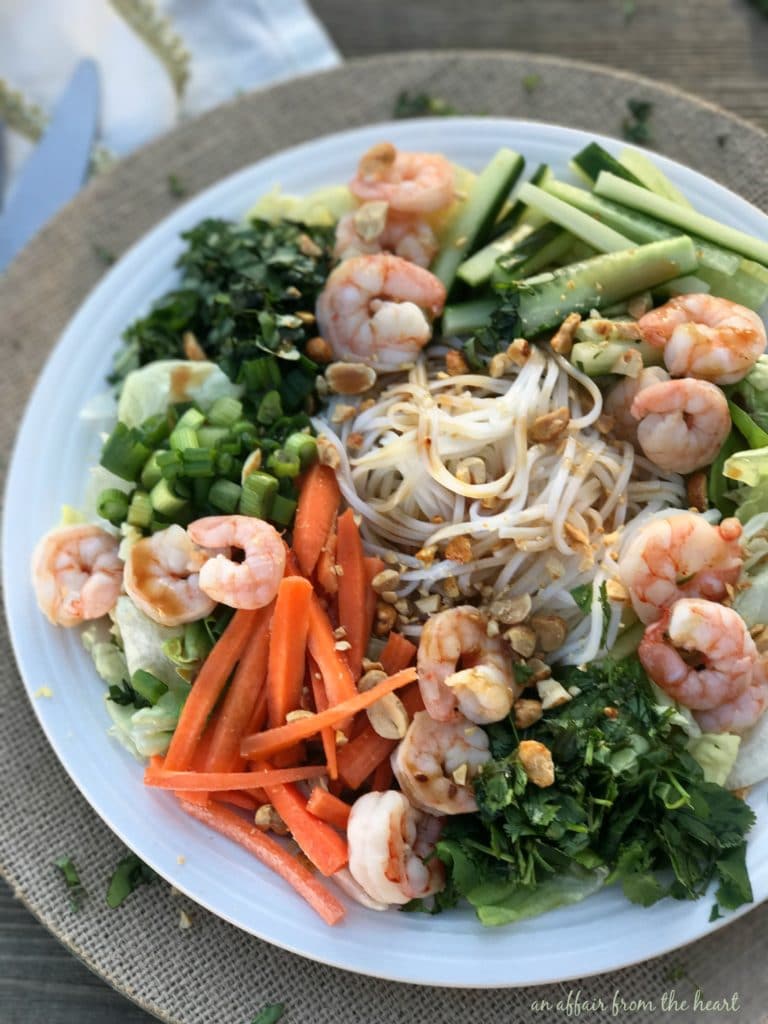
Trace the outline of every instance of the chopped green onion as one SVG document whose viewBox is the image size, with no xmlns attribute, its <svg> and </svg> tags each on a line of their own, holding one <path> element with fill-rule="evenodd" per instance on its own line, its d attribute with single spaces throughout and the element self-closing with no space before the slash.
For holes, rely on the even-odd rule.
<svg viewBox="0 0 768 1024">
<path fill-rule="evenodd" d="M 210 490 L 212 485 L 210 479 L 207 477 L 195 477 L 192 481 L 192 499 L 194 507 L 198 509 L 204 506 L 208 503 Z"/>
<path fill-rule="evenodd" d="M 273 504 L 277 497 L 278 481 L 272 476 L 261 471 L 255 471 L 249 474 L 243 483 L 239 509 L 242 514 L 249 515 L 264 519 L 270 518 Z"/>
<path fill-rule="evenodd" d="M 297 506 L 297 501 L 278 494 L 274 498 L 269 518 L 275 523 L 281 526 L 288 526 L 293 521 Z"/>
<path fill-rule="evenodd" d="M 163 475 L 161 468 L 158 462 L 158 457 L 161 452 L 155 450 L 149 458 L 141 471 L 140 480 L 142 487 L 149 491 L 154 486 Z"/>
<path fill-rule="evenodd" d="M 187 428 L 196 430 L 204 424 L 206 418 L 204 414 L 194 407 L 189 407 L 184 413 L 177 422 L 176 427 Z"/>
<path fill-rule="evenodd" d="M 301 469 L 301 465 L 298 455 L 294 455 L 284 449 L 280 449 L 270 455 L 267 461 L 267 468 L 279 479 L 294 479 L 298 476 Z"/>
<path fill-rule="evenodd" d="M 76 868 L 72 860 L 69 856 L 61 856 L 54 862 L 54 866 L 60 870 L 64 877 L 66 883 L 70 888 L 74 888 L 80 886 L 81 882 Z"/>
<path fill-rule="evenodd" d="M 210 449 L 200 448 L 186 448 L 181 452 L 182 470 L 184 476 L 191 478 L 210 477 L 214 476 L 214 454 Z"/>
<path fill-rule="evenodd" d="M 149 494 L 145 491 L 136 490 L 132 495 L 126 518 L 128 523 L 132 526 L 142 529 L 148 528 L 151 524 L 153 513 L 152 503 Z"/>
<path fill-rule="evenodd" d="M 181 466 L 181 457 L 179 451 L 159 451 L 155 453 L 157 466 L 160 470 L 163 478 L 170 481 L 174 481 L 180 472 Z"/>
<path fill-rule="evenodd" d="M 289 435 L 286 440 L 283 447 L 286 452 L 296 456 L 299 460 L 302 469 L 306 469 L 316 461 L 318 456 L 316 439 L 312 436 L 301 432 L 296 432 Z"/>
<path fill-rule="evenodd" d="M 226 513 L 232 514 L 237 510 L 241 497 L 241 487 L 232 481 L 224 479 L 218 479 L 213 483 L 208 494 L 208 502 L 216 508 Z"/>
<path fill-rule="evenodd" d="M 179 423 L 170 436 L 169 442 L 172 450 L 179 451 L 199 447 L 199 442 L 196 430 L 191 427 Z"/>
<path fill-rule="evenodd" d="M 240 475 L 240 468 L 238 462 L 230 452 L 225 451 L 219 453 L 216 458 L 216 467 L 219 475 L 227 478 Z"/>
<path fill-rule="evenodd" d="M 176 494 L 168 480 L 163 478 L 153 487 L 150 493 L 150 499 L 153 509 L 157 512 L 170 518 L 177 516 L 187 505 L 186 500 Z"/>
<path fill-rule="evenodd" d="M 156 876 L 152 870 L 134 854 L 130 854 L 118 862 L 117 867 L 110 880 L 106 900 L 109 907 L 114 909 L 121 905 L 124 901 L 139 885 L 151 883 Z"/>
<path fill-rule="evenodd" d="M 229 427 L 236 422 L 242 417 L 243 409 L 242 403 L 233 397 L 229 396 L 222 396 L 215 401 L 209 410 L 207 416 L 207 422 L 216 427 Z"/>
<path fill-rule="evenodd" d="M 108 488 L 101 492 L 97 500 L 97 514 L 115 526 L 119 526 L 126 518 L 129 506 L 129 499 L 127 493 L 115 488 Z"/>
<path fill-rule="evenodd" d="M 281 372 L 276 359 L 272 356 L 267 356 L 247 361 L 242 364 L 240 371 L 240 379 L 248 391 L 264 391 L 279 387 L 281 382 Z"/>
<path fill-rule="evenodd" d="M 223 441 L 229 438 L 229 429 L 225 426 L 203 426 L 197 432 L 198 439 L 199 443 L 202 448 L 215 448 Z"/>
<path fill-rule="evenodd" d="M 278 1003 L 276 1004 L 269 1004 L 263 1007 L 251 1022 L 251 1024 L 277 1024 L 282 1018 L 285 1012 L 285 1004 Z"/>
<path fill-rule="evenodd" d="M 271 390 L 266 393 L 260 402 L 257 414 L 257 418 L 260 423 L 267 426 L 272 424 L 283 415 L 282 401 L 279 392 L 275 390 Z"/>
<path fill-rule="evenodd" d="M 151 672 L 142 669 L 138 669 L 132 674 L 131 681 L 131 685 L 135 691 L 152 705 L 155 705 L 160 698 L 164 693 L 168 692 L 168 686 Z"/>
<path fill-rule="evenodd" d="M 151 453 L 149 448 L 143 443 L 141 432 L 135 428 L 129 428 L 123 422 L 118 422 L 110 435 L 107 439 L 102 450 L 100 464 L 113 473 L 123 479 L 130 481 L 136 481 L 144 464 Z"/>
<path fill-rule="evenodd" d="M 167 439 L 170 433 L 171 425 L 169 421 L 169 417 L 167 413 L 159 413 L 150 417 L 141 424 L 141 430 L 143 437 L 144 443 L 151 448 L 157 448 L 161 443 Z"/>
</svg>

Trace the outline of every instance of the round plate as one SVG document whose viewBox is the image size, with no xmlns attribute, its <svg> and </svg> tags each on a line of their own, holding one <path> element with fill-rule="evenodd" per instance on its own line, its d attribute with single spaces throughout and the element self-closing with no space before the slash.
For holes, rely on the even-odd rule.
<svg viewBox="0 0 768 1024">
<path fill-rule="evenodd" d="M 29 580 L 29 559 L 38 537 L 57 522 L 62 503 L 77 505 L 85 485 L 86 468 L 98 460 L 98 441 L 77 416 L 85 400 L 102 389 L 122 330 L 175 282 L 174 261 L 183 248 L 178 234 L 208 216 L 239 219 L 260 195 L 279 184 L 286 193 L 298 193 L 349 180 L 358 156 L 373 143 L 387 138 L 403 148 L 439 151 L 476 171 L 503 145 L 524 153 L 530 167 L 547 161 L 559 177 L 567 174 L 567 159 L 594 137 L 615 153 L 623 144 L 575 130 L 515 120 L 456 118 L 382 124 L 334 135 L 288 150 L 221 181 L 169 216 L 128 252 L 95 289 L 68 326 L 45 367 L 25 413 L 9 473 L 3 541 L 4 579 L 8 617 L 18 663 L 30 698 L 44 684 L 54 692 L 51 700 L 32 702 L 45 733 L 69 775 L 104 821 L 144 860 L 173 885 L 222 918 L 259 937 L 312 959 L 369 975 L 422 984 L 472 987 L 528 985 L 602 972 L 642 960 L 691 941 L 723 924 L 709 924 L 710 898 L 687 904 L 666 899 L 648 910 L 631 905 L 616 889 L 606 890 L 577 905 L 506 929 L 484 930 L 469 910 L 457 910 L 435 917 L 390 912 L 378 914 L 351 903 L 345 923 L 329 928 L 280 880 L 241 849 L 183 814 L 171 796 L 142 786 L 142 767 L 105 734 L 109 722 L 103 706 L 104 689 L 75 632 L 53 628 L 39 614 Z M 768 218 L 742 199 L 703 176 L 663 157 L 653 159 L 692 200 L 701 212 L 768 239 Z M 757 902 L 768 896 L 768 784 L 754 788 L 749 799 L 759 817 L 749 840 L 748 863 Z"/>
</svg>

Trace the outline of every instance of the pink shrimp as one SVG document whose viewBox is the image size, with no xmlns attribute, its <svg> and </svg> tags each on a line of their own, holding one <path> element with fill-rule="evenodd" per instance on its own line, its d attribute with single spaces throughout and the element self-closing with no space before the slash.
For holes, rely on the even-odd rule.
<svg viewBox="0 0 768 1024">
<path fill-rule="evenodd" d="M 703 731 L 716 733 L 727 732 L 740 734 L 751 728 L 765 712 L 768 707 L 768 684 L 764 663 L 761 663 L 750 685 L 737 697 L 710 710 L 698 712 L 694 716 Z"/>
<path fill-rule="evenodd" d="M 684 597 L 701 597 L 716 601 L 725 599 L 728 585 L 735 583 L 740 575 L 743 558 L 740 540 L 742 532 L 741 524 L 734 518 L 725 519 L 717 526 L 710 524 L 701 514 L 690 512 L 675 512 L 653 518 L 637 529 L 620 557 L 618 566 L 621 579 L 628 591 L 635 611 L 642 622 L 647 624 L 655 621 L 677 600 Z"/>
<path fill-rule="evenodd" d="M 629 442 L 637 447 L 638 443 L 637 433 L 638 421 L 630 412 L 635 397 L 642 391 L 658 383 L 669 380 L 669 376 L 662 367 L 649 367 L 643 369 L 637 377 L 624 377 L 609 390 L 604 402 L 604 412 L 614 420 L 611 432 L 617 439 Z"/>
<path fill-rule="evenodd" d="M 355 256 L 343 262 L 331 273 L 317 302 L 316 313 L 320 333 L 330 345 L 336 358 L 364 362 L 383 371 L 395 370 L 413 361 L 432 336 L 431 319 L 442 312 L 446 295 L 442 282 L 428 271 L 390 253 Z"/>
<path fill-rule="evenodd" d="M 657 383 L 638 392 L 632 402 L 630 414 L 639 421 L 637 432 L 639 445 L 647 457 L 663 470 L 685 474 L 712 464 L 731 428 L 731 421 L 727 401 L 719 387 L 705 380 L 685 378 Z"/>
<path fill-rule="evenodd" d="M 286 546 L 273 526 L 249 515 L 206 516 L 189 524 L 187 532 L 194 543 L 206 548 L 219 549 L 239 548 L 245 553 L 242 562 L 235 562 L 222 553 L 209 558 L 199 571 L 199 589 L 214 600 L 235 608 L 255 609 L 265 606 L 274 598 L 283 575 L 286 556 Z"/>
<path fill-rule="evenodd" d="M 107 614 L 114 606 L 120 594 L 123 574 L 123 564 L 118 555 L 119 539 L 96 525 L 77 524 L 57 528 L 44 535 L 35 548 L 32 559 L 32 580 L 38 605 L 52 623 L 66 627 L 74 627 L 85 621 L 99 618 Z"/>
<path fill-rule="evenodd" d="M 391 209 L 404 213 L 431 213 L 446 209 L 455 199 L 454 173 L 450 163 L 444 156 L 437 154 L 398 151 L 391 143 L 383 142 L 373 146 L 360 160 L 355 178 L 350 183 L 350 191 L 362 201 L 382 200 L 388 203 Z"/>
<path fill-rule="evenodd" d="M 434 231 L 427 221 L 419 217 L 390 210 L 387 203 L 380 201 L 366 202 L 356 210 L 345 214 L 337 224 L 334 254 L 337 259 L 344 260 L 355 256 L 373 254 L 386 251 L 424 268 L 428 267 L 438 248 L 438 243 Z"/>
<path fill-rule="evenodd" d="M 638 323 L 645 340 L 650 344 L 664 349 L 664 361 L 671 375 L 676 377 L 691 376 L 723 385 L 742 380 L 766 349 L 766 329 L 760 317 L 750 309 L 725 299 L 703 294 L 689 294 L 676 297 L 641 317 Z"/>
<path fill-rule="evenodd" d="M 710 601 L 684 598 L 676 602 L 658 621 L 647 628 L 638 649 L 639 658 L 651 679 L 676 701 L 692 710 L 708 711 L 742 699 L 758 677 L 759 653 L 745 623 L 733 609 Z M 691 664 L 682 657 L 681 651 L 695 658 L 700 667 Z"/>
</svg>

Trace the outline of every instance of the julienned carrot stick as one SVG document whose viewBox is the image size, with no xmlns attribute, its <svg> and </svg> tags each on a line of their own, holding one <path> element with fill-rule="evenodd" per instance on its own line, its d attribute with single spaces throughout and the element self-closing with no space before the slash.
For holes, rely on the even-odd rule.
<svg viewBox="0 0 768 1024">
<path fill-rule="evenodd" d="M 308 656 L 308 674 L 316 711 L 325 711 L 328 706 L 328 700 L 323 685 L 322 676 L 316 664 L 310 656 Z M 326 728 L 321 731 L 321 738 L 329 776 L 333 780 L 338 779 L 338 768 L 335 732 L 334 728 Z"/>
<path fill-rule="evenodd" d="M 338 769 L 340 777 L 349 788 L 355 790 L 359 789 L 363 783 L 378 767 L 381 763 L 387 760 L 397 744 L 396 740 L 385 739 L 377 734 L 369 722 L 365 721 L 359 733 L 338 751 Z M 418 686 L 414 685 L 409 687 L 401 693 L 400 697 L 410 716 L 423 709 L 423 703 Z"/>
<path fill-rule="evenodd" d="M 415 645 L 400 633 L 390 632 L 388 639 L 379 656 L 380 661 L 385 671 L 389 674 L 399 671 L 412 663 L 418 650 Z"/>
<path fill-rule="evenodd" d="M 373 580 L 386 566 L 382 559 L 375 557 L 366 557 L 364 561 L 366 581 L 363 631 L 365 638 L 365 647 L 367 648 L 373 629 L 377 606 L 378 596 L 372 585 Z"/>
<path fill-rule="evenodd" d="M 304 678 L 306 642 L 309 623 L 309 608 L 313 595 L 312 584 L 302 576 L 288 576 L 280 581 L 276 599 L 269 646 L 267 678 L 267 695 L 268 721 L 271 728 L 284 724 L 288 713 L 300 708 Z"/>
<path fill-rule="evenodd" d="M 307 802 L 307 810 L 314 816 L 343 831 L 346 830 L 349 817 L 352 807 L 348 804 L 319 786 L 315 786 Z"/>
<path fill-rule="evenodd" d="M 188 814 L 246 848 L 266 866 L 274 871 L 290 884 L 299 895 L 330 925 L 338 923 L 345 916 L 345 909 L 338 899 L 326 889 L 310 870 L 295 857 L 286 851 L 280 844 L 233 811 L 219 803 L 206 807 L 182 801 L 181 806 Z"/>
<path fill-rule="evenodd" d="M 327 774 L 327 768 L 321 765 L 255 771 L 249 772 L 178 772 L 150 767 L 145 771 L 144 781 L 146 785 L 169 789 L 179 792 L 246 790 L 268 786 L 279 786 L 315 778 Z"/>
<path fill-rule="evenodd" d="M 315 578 L 320 588 L 330 597 L 336 596 L 338 592 L 339 582 L 336 559 L 337 539 L 336 524 L 334 523 L 331 528 L 318 558 L 315 570 Z"/>
<path fill-rule="evenodd" d="M 292 836 L 302 851 L 322 874 L 330 876 L 345 866 L 348 860 L 348 849 L 346 840 L 324 821 L 320 821 L 307 811 L 307 801 L 295 786 L 290 784 L 263 787 L 271 803 L 290 831 Z"/>
<path fill-rule="evenodd" d="M 350 646 L 345 654 L 354 679 L 358 679 L 361 673 L 362 658 L 368 643 L 370 628 L 366 628 L 366 598 L 369 587 L 365 569 L 364 556 L 360 534 L 351 509 L 347 509 L 339 518 L 337 524 L 337 541 L 336 560 L 341 571 L 338 584 L 338 609 L 340 625 L 345 629 L 345 638 Z"/>
<path fill-rule="evenodd" d="M 210 798 L 212 802 L 227 804 L 241 808 L 252 813 L 257 809 L 260 804 L 267 801 L 256 798 L 256 791 L 231 790 L 217 792 L 215 791 L 211 793 Z M 186 800 L 188 795 L 185 793 L 181 798 Z"/>
<path fill-rule="evenodd" d="M 254 631 L 245 648 L 217 716 L 208 753 L 200 770 L 210 772 L 235 772 L 244 766 L 239 751 L 240 740 L 248 732 L 259 695 L 265 686 L 267 661 L 270 639 L 270 624 L 272 619 L 274 603 L 257 611 L 257 620 Z"/>
<path fill-rule="evenodd" d="M 377 767 L 373 773 L 371 781 L 371 789 L 375 792 L 384 792 L 391 788 L 393 777 L 393 772 L 389 758 L 385 758 Z"/>
<path fill-rule="evenodd" d="M 245 758 L 261 760 L 269 757 L 275 752 L 283 750 L 320 732 L 323 728 L 333 727 L 368 707 L 383 696 L 407 685 L 415 680 L 417 671 L 413 668 L 409 668 L 383 680 L 366 692 L 356 694 L 352 697 L 309 718 L 302 718 L 280 727 L 246 737 L 241 744 L 241 753 Z"/>
<path fill-rule="evenodd" d="M 293 529 L 293 548 L 303 573 L 308 576 L 314 569 L 337 512 L 341 496 L 333 468 L 315 463 L 306 473 L 301 486 Z"/>
<path fill-rule="evenodd" d="M 322 675 L 325 692 L 330 706 L 336 705 L 353 696 L 357 691 L 351 671 L 337 648 L 332 626 L 317 597 L 312 598 L 309 613 L 309 629 L 307 639 L 307 646 Z"/>
<path fill-rule="evenodd" d="M 186 770 L 190 767 L 195 750 L 208 718 L 220 695 L 235 664 L 238 660 L 252 632 L 258 611 L 243 609 L 238 609 L 211 651 L 196 678 L 181 714 L 166 756 L 165 765 L 168 770 Z"/>
</svg>

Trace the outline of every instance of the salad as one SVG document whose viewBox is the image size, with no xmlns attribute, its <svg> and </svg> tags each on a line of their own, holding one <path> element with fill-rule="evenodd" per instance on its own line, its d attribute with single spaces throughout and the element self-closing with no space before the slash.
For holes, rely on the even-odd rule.
<svg viewBox="0 0 768 1024">
<path fill-rule="evenodd" d="M 485 925 L 508 924 L 577 901 L 614 882 L 637 904 L 714 894 L 712 917 L 752 900 L 744 853 L 753 816 L 747 788 L 768 776 L 766 643 L 768 560 L 768 360 L 761 310 L 768 299 L 768 244 L 705 217 L 637 150 L 614 157 L 593 143 L 572 158 L 575 185 L 538 166 L 523 185 L 524 157 L 503 148 L 476 177 L 439 154 L 403 152 L 384 141 L 362 155 L 352 181 L 299 199 L 274 192 L 262 197 L 242 224 L 208 219 L 186 233 L 178 285 L 126 330 L 110 382 L 114 405 L 102 398 L 84 410 L 105 436 L 84 497 L 36 547 L 31 573 L 40 608 L 56 626 L 77 627 L 102 679 L 112 735 L 146 764 L 144 781 L 276 870 L 331 925 L 345 917 L 340 892 L 374 910 L 443 911 L 466 899 Z"/>
</svg>

